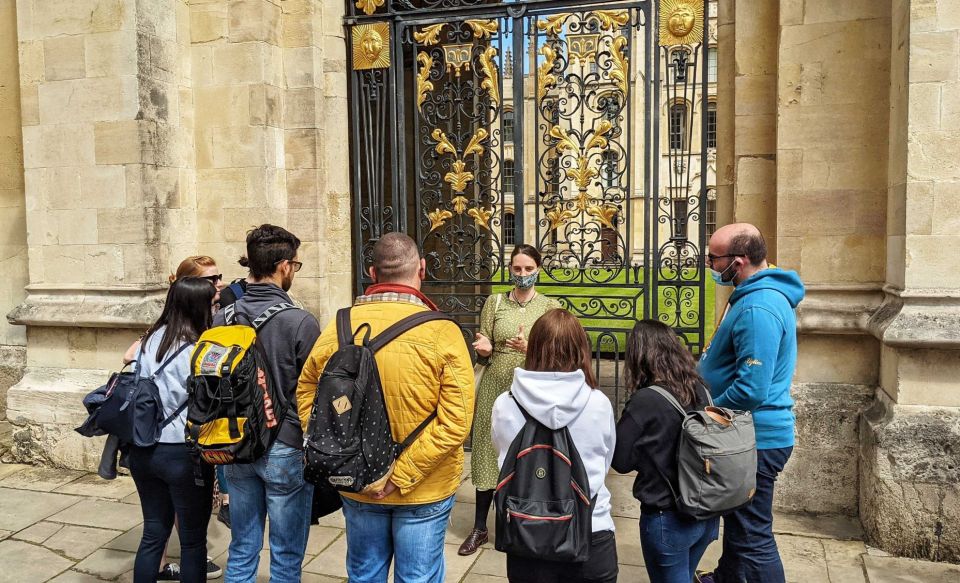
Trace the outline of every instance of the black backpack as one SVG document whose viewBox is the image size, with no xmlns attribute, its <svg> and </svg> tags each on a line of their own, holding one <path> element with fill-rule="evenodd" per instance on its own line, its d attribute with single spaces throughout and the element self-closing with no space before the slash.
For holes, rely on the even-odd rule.
<svg viewBox="0 0 960 583">
<path fill-rule="evenodd" d="M 172 352 L 155 372 L 148 377 L 140 376 L 140 362 L 144 355 L 142 347 L 138 352 L 133 373 L 122 372 L 112 375 L 107 385 L 96 390 L 84 400 L 91 402 L 91 415 L 77 431 L 88 436 L 107 434 L 115 436 L 123 443 L 143 447 L 153 446 L 158 442 L 163 429 L 181 414 L 186 407 L 186 401 L 168 416 L 164 415 L 159 388 L 154 380 L 190 344 L 183 344 L 180 348 Z"/>
<path fill-rule="evenodd" d="M 350 320 L 350 308 L 338 310 L 336 323 L 339 347 L 327 363 L 319 380 L 305 438 L 305 460 L 304 477 L 310 483 L 356 493 L 384 477 L 397 457 L 437 415 L 435 410 L 400 444 L 393 440 L 379 374 L 374 356 L 377 351 L 402 334 L 422 324 L 437 320 L 454 320 L 441 312 L 431 311 L 418 312 L 395 323 L 371 340 L 371 327 L 365 322 L 353 333 Z M 364 331 L 362 344 L 356 346 L 355 337 Z"/>
<path fill-rule="evenodd" d="M 508 449 L 499 477 L 494 497 L 496 512 L 496 549 L 509 554 L 552 561 L 582 562 L 588 559 L 592 526 L 592 512 L 596 497 L 590 498 L 588 475 L 567 427 L 552 430 L 532 417 L 516 402 L 527 421 Z"/>
<path fill-rule="evenodd" d="M 189 405 L 184 440 L 194 453 L 210 464 L 250 463 L 258 459 L 270 448 L 280 431 L 289 403 L 270 371 L 267 356 L 257 338 L 257 332 L 279 313 L 296 307 L 288 303 L 278 303 L 255 318 L 236 312 L 234 304 L 224 309 L 225 325 L 208 329 L 198 339 L 191 358 L 191 374 L 187 385 Z"/>
</svg>

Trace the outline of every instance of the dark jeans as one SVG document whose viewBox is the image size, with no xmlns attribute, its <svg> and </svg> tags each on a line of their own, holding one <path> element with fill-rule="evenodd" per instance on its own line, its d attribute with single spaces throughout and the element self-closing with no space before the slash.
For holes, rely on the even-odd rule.
<svg viewBox="0 0 960 583">
<path fill-rule="evenodd" d="M 181 581 L 185 583 L 199 583 L 206 580 L 206 544 L 207 528 L 212 508 L 213 467 L 201 464 L 204 486 L 196 486 L 193 461 L 184 444 L 159 444 L 148 448 L 130 447 L 130 472 L 139 494 L 144 521 L 143 534 L 135 560 L 134 583 L 152 583 L 156 581 L 164 548 L 171 532 L 176 515 L 181 549 Z"/>
<path fill-rule="evenodd" d="M 651 583 L 688 583 L 692 581 L 699 562 L 710 543 L 718 539 L 719 529 L 719 517 L 700 521 L 687 518 L 674 511 L 667 510 L 656 512 L 641 512 L 640 525 L 640 541 L 646 567 Z"/>
<path fill-rule="evenodd" d="M 614 531 L 600 531 L 592 533 L 590 550 L 588 561 L 581 563 L 559 562 L 507 555 L 507 575 L 510 583 L 616 583 L 618 575 L 618 562 Z"/>
<path fill-rule="evenodd" d="M 773 533 L 773 498 L 776 479 L 785 466 L 792 452 L 792 447 L 773 449 L 758 449 L 757 480 L 756 494 L 749 505 L 724 517 L 723 552 L 714 576 L 717 583 L 783 583 L 786 578 Z"/>
</svg>

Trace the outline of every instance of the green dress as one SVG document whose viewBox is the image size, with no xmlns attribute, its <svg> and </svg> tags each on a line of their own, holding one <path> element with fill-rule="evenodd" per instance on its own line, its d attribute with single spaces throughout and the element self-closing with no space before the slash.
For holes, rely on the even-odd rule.
<svg viewBox="0 0 960 583">
<path fill-rule="evenodd" d="M 493 490 L 496 486 L 499 474 L 498 456 L 491 439 L 491 424 L 492 408 L 497 397 L 511 387 L 515 368 L 524 366 L 525 354 L 507 347 L 505 341 L 516 336 L 522 323 L 525 337 L 529 338 L 529 333 L 536 320 L 547 311 L 561 307 L 558 301 L 538 293 L 529 303 L 522 307 L 507 294 L 500 294 L 499 306 L 496 293 L 487 298 L 481 313 L 480 333 L 490 339 L 493 344 L 493 352 L 488 360 L 486 369 L 476 392 L 472 440 L 471 473 L 473 484 L 477 490 Z"/>
</svg>

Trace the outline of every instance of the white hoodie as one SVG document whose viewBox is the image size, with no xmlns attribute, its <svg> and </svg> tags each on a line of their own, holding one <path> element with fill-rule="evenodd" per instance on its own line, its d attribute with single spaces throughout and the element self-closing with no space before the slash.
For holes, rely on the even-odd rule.
<svg viewBox="0 0 960 583">
<path fill-rule="evenodd" d="M 498 464 L 502 468 L 507 450 L 524 425 L 525 420 L 517 402 L 533 417 L 551 429 L 558 429 L 567 426 L 587 472 L 591 497 L 597 495 L 592 517 L 592 532 L 613 531 L 614 525 L 611 515 L 610 493 L 603 483 L 612 463 L 615 446 L 616 427 L 613 410 L 609 400 L 602 392 L 587 385 L 582 371 L 568 372 L 537 372 L 516 368 L 511 391 L 517 403 L 508 392 L 500 395 L 494 403 L 492 415 L 492 441 L 499 454 Z"/>
</svg>

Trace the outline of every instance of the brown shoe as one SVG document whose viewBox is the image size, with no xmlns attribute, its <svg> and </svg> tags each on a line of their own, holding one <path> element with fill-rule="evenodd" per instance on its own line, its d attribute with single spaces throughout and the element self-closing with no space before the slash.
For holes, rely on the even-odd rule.
<svg viewBox="0 0 960 583">
<path fill-rule="evenodd" d="M 488 542 L 488 532 L 486 529 L 482 530 L 474 528 L 471 531 L 459 548 L 458 554 L 462 556 L 472 555 L 484 544 Z"/>
</svg>

